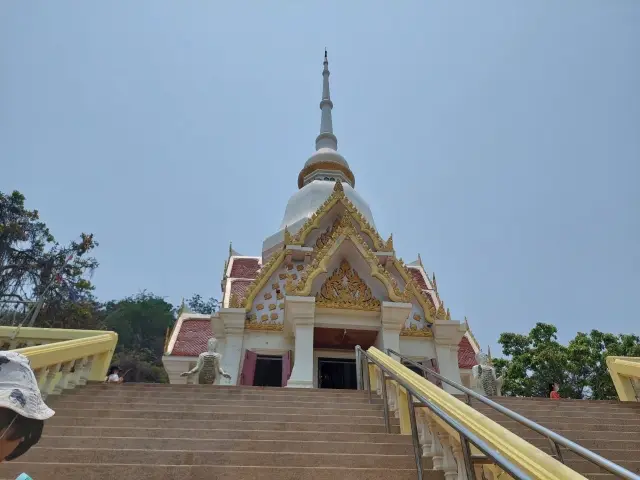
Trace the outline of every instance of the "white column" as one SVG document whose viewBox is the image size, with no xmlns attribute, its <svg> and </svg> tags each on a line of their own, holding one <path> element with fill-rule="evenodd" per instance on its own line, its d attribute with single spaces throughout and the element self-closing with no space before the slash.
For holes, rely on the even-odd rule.
<svg viewBox="0 0 640 480">
<path fill-rule="evenodd" d="M 441 375 L 454 382 L 462 385 L 458 361 L 458 353 L 459 343 L 464 335 L 466 328 L 463 323 L 449 320 L 436 320 L 434 324 L 434 336 L 436 355 L 440 372 Z M 453 394 L 459 394 L 459 391 L 443 382 L 443 387 L 446 392 Z"/>
<path fill-rule="evenodd" d="M 219 317 L 223 326 L 223 332 L 214 331 L 215 336 L 220 339 L 221 345 L 219 351 L 222 356 L 221 368 L 231 376 L 230 380 L 223 379 L 219 376 L 216 383 L 236 385 L 238 381 L 240 370 L 240 365 L 243 354 L 243 346 L 244 328 L 246 313 L 245 308 L 228 308 L 219 310 Z M 217 329 L 217 324 L 213 327 Z"/>
<path fill-rule="evenodd" d="M 400 353 L 400 332 L 404 325 L 412 309 L 412 303 L 401 303 L 384 301 L 386 302 L 382 302 L 381 317 L 381 328 L 378 338 L 382 340 L 378 343 L 383 351 L 389 348 Z"/>
<path fill-rule="evenodd" d="M 190 368 L 190 364 L 196 361 L 196 357 L 163 356 L 163 365 L 168 375 L 170 384 L 187 384 L 187 377 L 180 377 L 181 373 L 188 371 Z"/>
<path fill-rule="evenodd" d="M 285 300 L 285 326 L 286 330 L 295 336 L 294 359 L 292 372 L 287 387 L 308 388 L 313 388 L 314 372 L 313 350 L 315 307 L 315 297 L 287 296 Z"/>
</svg>

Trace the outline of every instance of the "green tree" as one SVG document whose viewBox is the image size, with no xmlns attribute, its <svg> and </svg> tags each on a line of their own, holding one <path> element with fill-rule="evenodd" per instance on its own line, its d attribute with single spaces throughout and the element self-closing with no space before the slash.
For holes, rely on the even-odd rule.
<svg viewBox="0 0 640 480">
<path fill-rule="evenodd" d="M 37 210 L 30 210 L 25 207 L 25 197 L 17 190 L 8 195 L 0 192 L 0 300 L 5 311 L 15 305 L 25 305 L 17 302 L 34 302 L 38 299 L 43 300 L 48 310 L 54 309 L 67 302 L 82 300 L 93 301 L 92 295 L 93 287 L 88 276 L 98 265 L 97 260 L 87 254 L 97 246 L 92 234 L 81 234 L 79 241 L 73 241 L 65 246 L 57 242 L 45 223 L 41 221 Z"/>
<path fill-rule="evenodd" d="M 185 302 L 190 311 L 194 313 L 205 314 L 210 314 L 214 313 L 218 310 L 219 306 L 219 301 L 211 296 L 208 300 L 204 300 L 199 294 L 195 294 Z"/>
<path fill-rule="evenodd" d="M 557 328 L 551 324 L 539 323 L 526 335 L 514 333 L 504 333 L 500 335 L 499 342 L 507 359 L 495 359 L 494 364 L 498 372 L 504 375 L 503 394 L 508 395 L 516 395 L 534 397 L 546 397 L 549 393 L 549 384 L 557 382 L 561 384 L 560 395 L 569 398 L 582 398 L 605 399 L 616 398 L 615 390 L 606 367 L 605 358 L 610 355 L 636 356 L 640 355 L 640 338 L 634 335 L 621 335 L 607 334 L 594 330 L 588 334 L 580 333 L 565 346 L 557 342 Z"/>
<path fill-rule="evenodd" d="M 105 306 L 106 317 L 105 324 L 107 329 L 115 331 L 119 335 L 119 339 L 114 362 L 122 361 L 124 365 L 118 365 L 123 369 L 132 369 L 130 375 L 126 380 L 137 379 L 141 381 L 152 381 L 157 382 L 166 380 L 166 376 L 159 373 L 164 371 L 162 367 L 162 359 L 166 331 L 175 322 L 173 305 L 167 302 L 163 298 L 147 292 L 143 292 L 119 301 L 108 302 Z"/>
</svg>

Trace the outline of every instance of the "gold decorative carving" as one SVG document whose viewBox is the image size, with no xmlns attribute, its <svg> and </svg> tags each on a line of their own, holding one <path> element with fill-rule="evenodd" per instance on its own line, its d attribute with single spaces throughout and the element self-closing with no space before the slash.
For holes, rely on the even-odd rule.
<svg viewBox="0 0 640 480">
<path fill-rule="evenodd" d="M 432 337 L 433 333 L 427 324 L 425 324 L 421 327 L 414 324 L 410 324 L 409 328 L 403 327 L 400 333 L 401 336 L 418 337 Z"/>
<path fill-rule="evenodd" d="M 289 264 L 286 266 L 287 270 L 292 270 L 293 268 L 293 264 Z"/>
<path fill-rule="evenodd" d="M 268 300 L 272 298 L 272 294 L 269 292 L 268 292 L 264 294 L 264 299 L 267 300 Z"/>
<path fill-rule="evenodd" d="M 287 274 L 285 273 L 280 273 L 279 275 L 279 279 L 281 280 L 285 280 L 287 278 Z"/>
<path fill-rule="evenodd" d="M 270 311 L 272 311 L 276 309 L 276 304 L 269 304 L 269 307 L 268 307 Z"/>
<path fill-rule="evenodd" d="M 250 321 L 256 321 L 257 319 L 257 315 L 254 313 L 250 313 L 252 314 L 247 315 L 247 319 Z"/>
<path fill-rule="evenodd" d="M 337 163 L 333 162 L 328 162 L 319 162 L 313 163 L 304 168 L 299 174 L 298 181 L 299 188 L 302 188 L 304 185 L 304 178 L 313 172 L 322 169 L 337 170 L 341 172 L 355 185 L 355 178 L 353 174 L 349 168 Z M 341 186 L 342 187 L 339 180 L 335 182 Z"/>
<path fill-rule="evenodd" d="M 300 264 L 296 266 L 297 271 L 302 271 L 304 269 L 304 265 Z"/>
<path fill-rule="evenodd" d="M 262 322 L 268 321 L 268 314 L 262 314 L 260 318 Z"/>
<path fill-rule="evenodd" d="M 281 263 L 287 252 L 285 248 L 278 254 L 273 254 L 269 259 L 266 264 L 262 265 L 255 279 L 248 286 L 244 297 L 241 301 L 241 306 L 248 310 L 259 292 L 265 285 L 270 277 L 272 276 L 277 268 Z"/>
<path fill-rule="evenodd" d="M 292 280 L 296 280 L 298 277 L 299 276 L 295 273 L 291 274 L 290 273 L 290 277 Z"/>
<path fill-rule="evenodd" d="M 440 304 L 436 312 L 436 319 L 446 320 L 447 314 L 445 309 L 444 308 L 444 303 L 442 302 L 440 302 Z"/>
<path fill-rule="evenodd" d="M 413 315 L 413 319 L 417 321 L 421 321 L 422 320 L 422 316 L 416 313 L 416 314 Z"/>
<path fill-rule="evenodd" d="M 380 309 L 380 301 L 374 298 L 371 290 L 344 258 L 339 267 L 325 281 L 316 297 L 316 306 L 320 307 L 335 308 L 342 308 L 358 310 L 376 311 Z"/>
<path fill-rule="evenodd" d="M 273 282 L 271 286 L 273 290 L 276 290 L 280 288 L 280 284 L 277 282 L 274 283 Z"/>
<path fill-rule="evenodd" d="M 279 304 L 279 308 L 280 310 L 284 310 L 285 306 L 284 303 L 280 303 L 282 304 Z"/>
<path fill-rule="evenodd" d="M 260 311 L 264 309 L 264 304 L 257 304 L 256 308 L 259 312 Z"/>
<path fill-rule="evenodd" d="M 270 319 L 273 320 L 277 320 L 279 318 L 278 313 L 274 313 L 276 312 L 272 313 L 271 312 Z"/>
<path fill-rule="evenodd" d="M 232 294 L 230 299 L 229 306 L 231 308 L 241 308 L 242 306 L 242 302 L 238 297 L 237 295 L 233 294 Z"/>
<path fill-rule="evenodd" d="M 281 300 L 284 299 L 284 295 L 281 291 L 276 294 L 276 296 L 277 300 Z"/>
</svg>

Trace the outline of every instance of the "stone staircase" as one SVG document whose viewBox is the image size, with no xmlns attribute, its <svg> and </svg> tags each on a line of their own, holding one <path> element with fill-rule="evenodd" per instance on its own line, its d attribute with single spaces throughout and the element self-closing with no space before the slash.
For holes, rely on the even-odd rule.
<svg viewBox="0 0 640 480">
<path fill-rule="evenodd" d="M 640 402 L 594 401 L 561 399 L 500 397 L 493 400 L 512 410 L 586 448 L 622 466 L 635 473 L 640 475 Z M 472 406 L 487 416 L 547 453 L 552 453 L 548 440 L 537 433 L 476 400 L 472 400 Z M 604 471 L 599 467 L 564 449 L 560 449 L 568 466 L 588 478 L 603 480 L 619 478 Z"/>
<path fill-rule="evenodd" d="M 383 406 L 379 398 L 369 405 L 366 393 L 359 391 L 219 386 L 135 384 L 113 385 L 87 385 L 49 400 L 57 414 L 46 425 L 42 441 L 22 458 L 0 465 L 0 479 L 15 479 L 20 472 L 27 472 L 36 480 L 102 480 L 130 478 L 150 480 L 203 480 L 208 479 L 311 480 L 416 480 L 416 471 L 411 437 L 384 433 Z M 442 472 L 426 471 L 424 480 L 444 480 Z M 397 421 L 392 420 L 393 432 L 399 433 Z M 432 467 L 425 459 L 425 470 Z"/>
</svg>

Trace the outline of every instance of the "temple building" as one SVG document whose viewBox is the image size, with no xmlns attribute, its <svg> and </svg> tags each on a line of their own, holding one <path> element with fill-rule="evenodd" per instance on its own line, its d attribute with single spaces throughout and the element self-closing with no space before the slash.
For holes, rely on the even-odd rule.
<svg viewBox="0 0 640 480">
<path fill-rule="evenodd" d="M 427 272 L 420 257 L 412 263 L 404 263 L 395 252 L 392 237 L 380 238 L 369 204 L 356 190 L 356 178 L 347 161 L 338 151 L 338 141 L 333 131 L 328 62 L 325 51 L 322 92 L 320 132 L 316 139 L 316 150 L 304 164 L 298 176 L 298 190 L 290 197 L 279 228 L 264 239 L 260 256 L 243 256 L 230 248 L 221 281 L 222 297 L 220 310 L 212 315 L 193 314 L 182 308 L 175 326 L 168 336 L 163 361 L 171 383 L 194 382 L 179 375 L 194 366 L 199 354 L 207 350 L 207 341 L 212 335 L 218 339 L 223 369 L 232 376 L 230 380 L 218 380 L 223 384 L 333 388 L 356 388 L 355 346 L 391 349 L 435 369 L 448 378 L 472 387 L 471 372 L 479 348 L 466 321 L 455 321 L 440 296 L 434 275 Z"/>
</svg>

